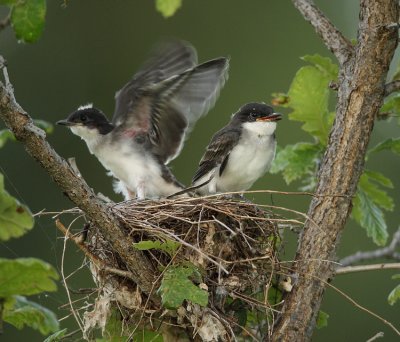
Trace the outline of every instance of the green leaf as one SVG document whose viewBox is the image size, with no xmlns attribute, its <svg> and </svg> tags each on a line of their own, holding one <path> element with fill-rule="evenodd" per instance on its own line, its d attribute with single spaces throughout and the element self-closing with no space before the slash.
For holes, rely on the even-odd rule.
<svg viewBox="0 0 400 342">
<path fill-rule="evenodd" d="M 397 285 L 390 293 L 388 297 L 388 302 L 390 305 L 394 305 L 400 298 L 400 285 Z M 400 275 L 395 275 L 398 276 L 400 279 Z"/>
<path fill-rule="evenodd" d="M 44 335 L 55 332 L 59 329 L 59 324 L 57 318 L 53 312 L 46 308 L 21 296 L 15 296 L 12 305 L 6 305 L 3 314 L 3 320 L 8 323 L 11 324 L 18 329 L 22 329 L 25 325 L 37 330 Z"/>
<path fill-rule="evenodd" d="M 331 62 L 329 58 L 325 58 L 317 55 L 303 57 L 303 60 L 313 63 L 315 66 L 304 66 L 297 72 L 288 92 L 289 100 L 288 106 L 293 109 L 293 113 L 289 113 L 289 119 L 302 122 L 304 123 L 302 129 L 315 137 L 325 146 L 327 142 L 328 136 L 334 117 L 334 113 L 330 113 L 328 105 L 329 101 L 329 83 L 337 77 L 337 67 Z"/>
<path fill-rule="evenodd" d="M 6 129 L 2 129 L 4 130 L 0 130 L 0 148 L 2 148 L 8 140 L 12 140 L 15 141 L 15 137 L 13 133 L 10 130 Z"/>
<path fill-rule="evenodd" d="M 301 59 L 312 64 L 325 74 L 332 80 L 336 80 L 338 76 L 338 73 L 339 69 L 337 64 L 333 63 L 331 59 L 330 58 L 321 56 L 317 54 L 313 54 L 315 55 L 307 55 L 302 57 Z"/>
<path fill-rule="evenodd" d="M 376 171 L 364 170 L 364 174 L 369 178 L 382 185 L 388 188 L 392 188 L 394 187 L 392 181 L 388 178 L 382 174 Z"/>
<path fill-rule="evenodd" d="M 11 14 L 11 22 L 17 38 L 19 40 L 30 43 L 35 42 L 41 35 L 44 28 L 46 9 L 46 0 L 21 0 L 12 7 Z"/>
<path fill-rule="evenodd" d="M 10 195 L 8 193 L 4 188 L 4 178 L 2 174 L 0 174 L 0 242 L 1 240 L 5 241 L 13 237 L 18 237 L 22 235 L 27 231 L 33 228 L 34 224 L 34 220 L 32 215 L 27 207 L 21 204 L 20 202 Z"/>
<path fill-rule="evenodd" d="M 380 112 L 383 113 L 389 112 L 395 115 L 399 115 L 400 113 L 400 92 L 398 92 L 386 98 L 385 97 L 385 102 L 382 107 L 381 106 Z"/>
<path fill-rule="evenodd" d="M 270 170 L 271 173 L 275 173 L 282 172 L 285 180 L 287 184 L 306 175 L 314 174 L 316 170 L 316 166 L 322 153 L 322 146 L 320 145 L 308 143 L 298 143 L 294 145 L 288 145 L 283 149 L 279 149 Z"/>
<path fill-rule="evenodd" d="M 133 244 L 135 249 L 141 250 L 145 250 L 154 249 L 161 250 L 167 253 L 171 256 L 175 254 L 177 249 L 179 248 L 181 244 L 177 242 L 172 240 L 166 239 L 166 241 L 164 242 L 158 241 L 144 240 Z"/>
<path fill-rule="evenodd" d="M 65 329 L 60 330 L 51 335 L 46 338 L 43 342 L 56 342 L 61 341 L 61 338 L 64 337 L 67 331 L 66 327 Z"/>
<path fill-rule="evenodd" d="M 318 312 L 317 323 L 316 325 L 318 329 L 320 329 L 328 326 L 328 322 L 329 314 L 321 310 Z"/>
<path fill-rule="evenodd" d="M 54 280 L 58 279 L 58 275 L 55 269 L 49 264 L 36 258 L 21 258 L 12 260 L 0 258 L 0 297 L 7 297 L 13 295 L 31 295 L 43 292 L 44 291 L 56 291 L 57 288 Z"/>
<path fill-rule="evenodd" d="M 382 211 L 374 202 L 362 189 L 359 189 L 353 202 L 354 206 L 352 214 L 354 219 L 364 228 L 366 229 L 368 237 L 372 237 L 374 243 L 381 246 L 386 244 L 388 236 L 387 228 L 383 213 Z"/>
<path fill-rule="evenodd" d="M 182 4 L 182 0 L 156 0 L 156 9 L 166 18 L 173 16 L 177 10 L 181 7 Z"/>
<path fill-rule="evenodd" d="M 380 183 L 390 181 L 389 179 L 384 180 L 385 177 L 377 172 L 364 172 L 360 178 L 359 185 L 358 183 L 358 188 L 362 190 L 374 203 L 385 210 L 392 211 L 394 207 L 394 202 L 392 198 L 388 195 L 386 191 L 379 189 L 377 185 L 370 181 L 374 181 Z"/>
<path fill-rule="evenodd" d="M 194 273 L 199 273 L 195 267 L 179 266 L 174 266 L 168 268 L 165 272 L 159 290 L 158 290 L 161 295 L 163 306 L 169 309 L 177 309 L 185 299 L 202 306 L 207 306 L 208 302 L 208 292 L 199 288 L 189 279 Z"/>
<path fill-rule="evenodd" d="M 397 275 L 394 275 L 390 278 L 395 279 L 400 279 L 400 274 L 395 274 Z"/>
<path fill-rule="evenodd" d="M 34 122 L 35 125 L 44 130 L 47 134 L 51 134 L 54 130 L 54 126 L 49 122 L 45 121 L 46 120 L 35 119 Z"/>
<path fill-rule="evenodd" d="M 400 154 L 400 138 L 392 139 L 394 138 L 390 138 L 380 143 L 368 151 L 368 154 L 379 152 L 384 150 L 388 150 L 393 152 L 394 153 Z"/>
</svg>

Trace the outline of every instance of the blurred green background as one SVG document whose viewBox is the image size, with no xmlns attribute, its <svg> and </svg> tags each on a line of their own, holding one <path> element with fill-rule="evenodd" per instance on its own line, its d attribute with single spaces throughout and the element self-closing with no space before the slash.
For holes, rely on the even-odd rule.
<svg viewBox="0 0 400 342">
<path fill-rule="evenodd" d="M 144 60 L 153 45 L 164 38 L 175 37 L 189 41 L 196 47 L 201 62 L 219 56 L 231 56 L 230 77 L 214 109 L 198 123 L 179 158 L 172 163 L 173 171 L 179 180 L 188 184 L 207 143 L 214 132 L 223 126 L 240 105 L 250 101 L 270 101 L 272 92 L 287 91 L 294 74 L 303 63 L 298 57 L 315 53 L 331 56 L 311 27 L 299 14 L 290 1 L 255 0 L 249 1 L 210 0 L 196 1 L 184 0 L 182 8 L 171 19 L 165 19 L 155 10 L 154 1 L 144 0 L 87 0 L 83 1 L 68 1 L 65 8 L 62 1 L 48 1 L 48 10 L 44 34 L 37 43 L 30 45 L 17 43 L 12 30 L 8 28 L 0 34 L 0 53 L 8 60 L 8 69 L 17 100 L 31 116 L 53 122 L 64 118 L 79 105 L 92 102 L 111 117 L 113 111 L 115 91 L 127 82 Z M 72 206 L 46 174 L 18 143 L 8 143 L 0 152 L 0 172 L 5 173 L 7 190 L 37 213 L 41 210 L 58 211 Z M 381 322 L 356 308 L 335 291 L 327 289 L 322 309 L 330 315 L 328 328 L 315 331 L 313 341 L 365 341 L 381 330 L 385 333 L 384 341 L 396 341 L 396 335 Z M 385 299 L 397 282 L 390 279 L 393 271 L 377 271 L 367 273 L 338 276 L 333 283 L 361 304 L 400 327 L 400 304 L 390 307 Z M 50 262 L 60 270 L 63 243 L 52 219 L 48 217 L 37 219 L 35 228 L 23 237 L 0 245 L 0 256 L 9 258 L 34 256 Z M 84 143 L 63 128 L 57 127 L 47 139 L 63 157 L 75 157 L 79 168 L 90 186 L 117 201 L 122 199 L 113 193 L 110 179 L 96 159 L 89 153 Z M 355 38 L 358 18 L 358 0 L 320 0 L 316 2 L 348 38 Z M 396 205 L 400 205 L 400 182 L 399 178 L 400 160 L 385 152 L 376 156 L 367 163 L 369 168 L 382 172 L 393 180 L 396 188 L 389 193 L 395 198 Z M 338 255 L 343 257 L 357 251 L 376 248 L 359 226 L 349 220 Z M 300 123 L 282 120 L 277 130 L 278 144 L 282 146 L 310 138 L 300 130 Z M 255 197 L 256 201 L 306 211 L 310 199 L 305 197 L 260 195 Z M 56 311 L 59 318 L 67 317 L 68 311 L 59 307 L 68 302 L 61 282 L 58 292 L 33 298 Z M 6 324 L 1 341 L 41 341 L 44 337 L 30 329 L 19 331 Z M 284 191 L 295 191 L 299 183 L 287 186 L 280 175 L 267 175 L 254 185 L 253 189 L 268 189 Z M 398 136 L 399 129 L 394 122 L 376 122 L 371 145 L 387 137 Z M 65 274 L 71 273 L 82 266 L 83 256 L 72 244 L 67 243 Z M 93 287 L 91 277 L 85 266 L 67 281 L 72 288 Z M 295 249 L 295 236 L 288 232 L 284 258 L 291 259 Z M 391 235 L 399 224 L 398 208 L 386 217 Z M 74 321 L 70 318 L 61 321 L 61 326 L 75 329 Z M 0 13 L 3 18 L 6 13 L 2 7 Z"/>
</svg>

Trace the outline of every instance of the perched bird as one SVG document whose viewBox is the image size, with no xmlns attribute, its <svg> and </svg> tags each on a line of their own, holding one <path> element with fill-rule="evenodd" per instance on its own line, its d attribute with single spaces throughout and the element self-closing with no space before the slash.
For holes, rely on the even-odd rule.
<svg viewBox="0 0 400 342">
<path fill-rule="evenodd" d="M 167 165 L 173 159 L 180 153 L 186 136 L 197 120 L 213 106 L 227 78 L 229 61 L 225 58 L 219 58 L 197 65 L 197 55 L 195 49 L 186 42 L 174 41 L 160 46 L 155 50 L 150 58 L 125 86 L 117 92 L 115 97 L 116 103 L 113 119 L 109 121 L 102 111 L 91 106 L 80 107 L 65 120 L 58 121 L 57 124 L 68 126 L 73 133 L 81 137 L 86 143 L 90 152 L 96 156 L 104 167 L 119 181 L 126 199 L 131 199 L 136 193 L 137 199 L 166 197 L 182 189 L 182 185 L 174 177 Z"/>
<path fill-rule="evenodd" d="M 224 192 L 244 191 L 250 188 L 254 182 L 264 174 L 270 167 L 275 155 L 276 145 L 275 133 L 277 121 L 281 119 L 281 114 L 274 112 L 273 108 L 263 103 L 248 103 L 240 108 L 232 117 L 229 123 L 213 136 L 201 160 L 192 181 L 193 188 L 198 187 L 197 192 L 203 195 Z"/>
</svg>

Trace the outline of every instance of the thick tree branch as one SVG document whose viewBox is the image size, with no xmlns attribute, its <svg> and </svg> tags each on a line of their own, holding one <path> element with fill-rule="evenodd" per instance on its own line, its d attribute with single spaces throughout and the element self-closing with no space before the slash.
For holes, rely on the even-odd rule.
<svg viewBox="0 0 400 342">
<path fill-rule="evenodd" d="M 300 12 L 303 16 L 314 28 L 317 33 L 322 39 L 327 47 L 336 57 L 341 65 L 350 59 L 354 52 L 354 48 L 351 44 L 342 34 L 317 7 L 312 0 L 292 0 L 293 4 Z"/>
<path fill-rule="evenodd" d="M 317 197 L 329 193 L 334 189 L 336 193 L 353 196 L 363 169 L 366 151 L 376 115 L 382 105 L 386 76 L 397 45 L 398 29 L 389 24 L 398 21 L 399 13 L 398 0 L 360 0 L 360 19 L 357 44 L 354 56 L 345 63 L 341 64 L 339 80 L 338 99 L 335 121 L 329 139 L 329 144 L 319 171 L 316 192 L 317 196 L 312 199 L 308 213 L 310 220 L 306 222 L 292 268 L 295 283 L 292 291 L 285 296 L 281 314 L 273 336 L 273 341 L 310 341 L 314 327 L 327 282 L 334 276 L 334 265 L 324 260 L 334 260 L 341 234 L 351 210 L 351 197 Z M 308 1 L 294 1 L 307 20 L 313 20 L 315 26 L 325 42 L 330 40 L 330 34 L 335 34 L 336 30 L 331 29 L 326 32 L 326 22 L 313 19 L 308 11 L 320 12 Z M 328 46 L 346 61 L 346 48 L 343 49 L 343 39 L 341 35 L 335 36 L 341 44 Z"/>
<path fill-rule="evenodd" d="M 347 266 L 364 261 L 373 259 L 386 258 L 400 260 L 400 253 L 395 251 L 400 245 L 400 227 L 393 236 L 391 243 L 386 247 L 377 249 L 372 251 L 362 252 L 358 252 L 352 255 L 346 257 L 339 261 L 342 267 Z"/>
<path fill-rule="evenodd" d="M 394 92 L 399 91 L 400 91 L 400 80 L 396 80 L 391 82 L 387 84 L 386 83 L 385 90 L 385 96 L 388 96 Z"/>
<path fill-rule="evenodd" d="M 14 134 L 17 139 L 22 142 L 27 152 L 48 172 L 51 177 L 74 204 L 84 211 L 92 223 L 96 225 L 104 236 L 112 245 L 114 249 L 126 263 L 135 281 L 145 294 L 150 294 L 155 278 L 155 273 L 151 264 L 140 251 L 133 248 L 132 242 L 127 239 L 121 228 L 117 219 L 110 211 L 105 203 L 99 200 L 83 179 L 76 174 L 68 163 L 55 152 L 45 139 L 44 132 L 34 125 L 33 121 L 29 116 L 18 104 L 15 100 L 11 85 L 8 80 L 7 71 L 4 66 L 4 61 L 0 55 L 0 68 L 3 63 L 3 69 L 6 85 L 0 82 L 0 117 Z"/>
</svg>

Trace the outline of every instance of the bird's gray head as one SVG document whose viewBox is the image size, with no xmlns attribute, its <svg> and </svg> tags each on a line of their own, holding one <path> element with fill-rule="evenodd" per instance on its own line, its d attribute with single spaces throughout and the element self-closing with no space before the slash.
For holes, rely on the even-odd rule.
<svg viewBox="0 0 400 342">
<path fill-rule="evenodd" d="M 59 125 L 63 125 L 69 127 L 73 133 L 83 138 L 88 137 L 92 135 L 105 135 L 109 133 L 113 130 L 114 126 L 110 123 L 106 116 L 98 109 L 94 108 L 90 105 L 88 106 L 80 107 L 75 111 L 68 116 L 66 120 L 61 120 L 56 123 Z"/>
<path fill-rule="evenodd" d="M 249 122 L 274 122 L 282 119 L 281 114 L 274 112 L 274 109 L 270 106 L 269 106 L 264 103 L 257 103 L 249 103 L 241 107 L 233 116 L 232 120 L 237 121 L 244 123 Z"/>
</svg>

